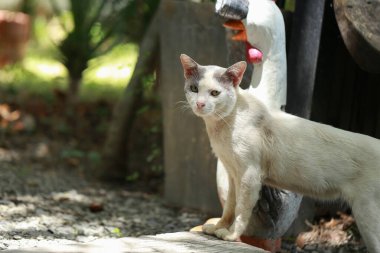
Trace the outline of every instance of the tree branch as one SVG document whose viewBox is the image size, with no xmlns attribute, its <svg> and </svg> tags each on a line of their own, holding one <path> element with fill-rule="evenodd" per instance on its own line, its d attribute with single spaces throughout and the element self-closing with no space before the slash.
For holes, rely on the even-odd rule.
<svg viewBox="0 0 380 253">
<path fill-rule="evenodd" d="M 157 11 L 151 22 L 147 31 L 140 45 L 139 55 L 134 72 L 122 98 L 118 102 L 114 108 L 112 120 L 109 129 L 103 153 L 103 161 L 100 176 L 104 179 L 120 181 L 120 180 L 124 180 L 126 174 L 123 170 L 125 167 L 125 152 L 128 141 L 128 132 L 133 122 L 133 108 L 136 100 L 136 96 L 143 88 L 141 84 L 142 77 L 152 71 L 152 66 L 158 53 L 159 35 L 159 11 Z"/>
</svg>

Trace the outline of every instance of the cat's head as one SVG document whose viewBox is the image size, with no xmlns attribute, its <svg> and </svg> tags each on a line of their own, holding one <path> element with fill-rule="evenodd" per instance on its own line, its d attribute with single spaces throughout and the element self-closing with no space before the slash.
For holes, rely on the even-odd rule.
<svg viewBox="0 0 380 253">
<path fill-rule="evenodd" d="M 206 117 L 223 118 L 229 115 L 232 111 L 236 103 L 237 94 L 237 90 L 247 66 L 246 62 L 242 61 L 234 64 L 227 69 L 217 66 L 204 66 L 200 65 L 187 55 L 181 54 L 180 59 L 183 67 L 185 80 L 185 85 L 184 89 L 187 100 L 191 108 L 196 115 L 202 117 Z"/>
</svg>

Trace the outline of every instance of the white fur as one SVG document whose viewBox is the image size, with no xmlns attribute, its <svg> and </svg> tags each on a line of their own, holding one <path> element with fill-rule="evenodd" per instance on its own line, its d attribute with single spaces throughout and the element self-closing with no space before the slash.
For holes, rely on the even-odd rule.
<svg viewBox="0 0 380 253">
<path fill-rule="evenodd" d="M 285 26 L 282 13 L 273 0 L 249 0 L 249 10 L 244 23 L 247 33 L 247 39 L 249 43 L 257 48 L 264 54 L 261 62 L 254 65 L 249 91 L 264 103 L 269 109 L 280 109 L 285 107 L 287 93 L 287 68 L 286 59 L 285 36 Z M 228 194 L 228 177 L 222 162 L 218 161 L 217 168 L 217 177 L 218 193 L 223 203 Z M 289 220 L 293 220 L 297 212 L 298 208 L 296 208 L 293 213 L 289 212 Z M 299 197 L 298 201 L 302 200 Z"/>
<path fill-rule="evenodd" d="M 221 220 L 215 225 L 204 225 L 204 233 L 213 234 L 225 240 L 236 240 L 242 235 L 249 221 L 253 208 L 257 202 L 262 184 L 289 190 L 320 199 L 334 199 L 341 198 L 351 205 L 355 217 L 360 231 L 370 252 L 380 252 L 380 224 L 377 213 L 380 208 L 380 141 L 371 137 L 342 130 L 287 114 L 276 109 L 270 109 L 250 92 L 233 85 L 219 84 L 217 79 L 213 78 L 216 67 L 210 67 L 210 73 L 206 73 L 203 79 L 198 80 L 199 93 L 195 93 L 185 89 L 188 102 L 195 113 L 204 119 L 212 148 L 216 155 L 225 166 L 229 179 L 229 191 Z M 207 104 L 204 108 L 213 108 L 199 110 L 194 105 L 200 99 Z M 207 94 L 217 88 L 221 90 L 220 96 L 212 97 Z M 181 56 L 181 60 L 186 61 L 186 56 Z M 239 65 L 244 73 L 245 66 Z M 203 66 L 203 70 L 208 68 Z"/>
<path fill-rule="evenodd" d="M 254 65 L 249 91 L 264 103 L 271 110 L 284 108 L 286 103 L 287 79 L 286 53 L 285 42 L 285 26 L 282 13 L 273 0 L 249 0 L 249 11 L 244 22 L 247 33 L 248 42 L 256 47 L 263 52 L 263 57 L 261 62 Z M 218 193 L 222 203 L 226 200 L 228 193 L 228 176 L 222 162 L 218 160 L 217 167 L 217 177 Z M 303 197 L 294 197 L 291 202 L 294 208 L 292 211 L 283 212 L 283 217 L 276 225 L 276 230 L 280 228 L 284 232 L 290 226 L 290 222 L 294 220 L 298 212 L 299 204 Z M 249 234 L 248 230 L 244 232 Z"/>
<path fill-rule="evenodd" d="M 283 17 L 281 12 L 273 0 L 249 0 L 249 9 L 247 17 L 244 21 L 247 33 L 247 38 L 251 45 L 259 49 L 263 54 L 263 58 L 261 62 L 254 65 L 251 82 L 250 89 L 265 105 L 272 109 L 278 109 L 282 107 L 286 104 L 287 80 L 287 72 L 285 40 L 285 27 Z"/>
</svg>

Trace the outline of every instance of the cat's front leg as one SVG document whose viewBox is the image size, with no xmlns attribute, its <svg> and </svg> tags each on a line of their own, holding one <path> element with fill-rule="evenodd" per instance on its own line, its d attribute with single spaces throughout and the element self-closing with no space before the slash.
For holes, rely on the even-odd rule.
<svg viewBox="0 0 380 253">
<path fill-rule="evenodd" d="M 223 228 L 215 230 L 215 235 L 219 238 L 229 241 L 234 241 L 238 240 L 245 230 L 249 222 L 253 209 L 257 202 L 259 198 L 259 193 L 262 185 L 261 182 L 261 177 L 260 170 L 256 168 L 248 168 L 244 173 L 241 179 L 237 188 L 237 199 L 235 211 L 235 218 L 233 224 L 228 228 Z"/>
<path fill-rule="evenodd" d="M 228 176 L 229 186 L 227 197 L 226 201 L 223 208 L 223 213 L 221 219 L 215 224 L 204 224 L 202 227 L 202 231 L 207 234 L 212 235 L 214 235 L 216 230 L 217 230 L 230 227 L 233 221 L 235 216 L 236 196 L 236 190 L 235 184 L 230 176 Z"/>
</svg>

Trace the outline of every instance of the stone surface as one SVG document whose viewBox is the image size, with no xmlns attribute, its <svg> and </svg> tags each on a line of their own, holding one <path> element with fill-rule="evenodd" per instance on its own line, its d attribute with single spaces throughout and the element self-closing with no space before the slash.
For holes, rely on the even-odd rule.
<svg viewBox="0 0 380 253">
<path fill-rule="evenodd" d="M 135 238 L 131 237 L 116 239 L 102 239 L 87 243 L 68 244 L 64 245 L 54 244 L 40 248 L 8 250 L 2 251 L 6 253 L 27 253 L 31 252 L 48 253 L 84 253 L 107 252 L 113 253 L 130 252 L 140 253 L 144 252 L 181 253 L 215 253 L 220 252 L 227 253 L 231 252 L 248 253 L 265 253 L 265 251 L 243 243 L 235 242 L 227 242 L 201 233 L 185 232 L 179 232 L 175 233 L 161 234 L 154 236 L 146 236 Z"/>
</svg>

